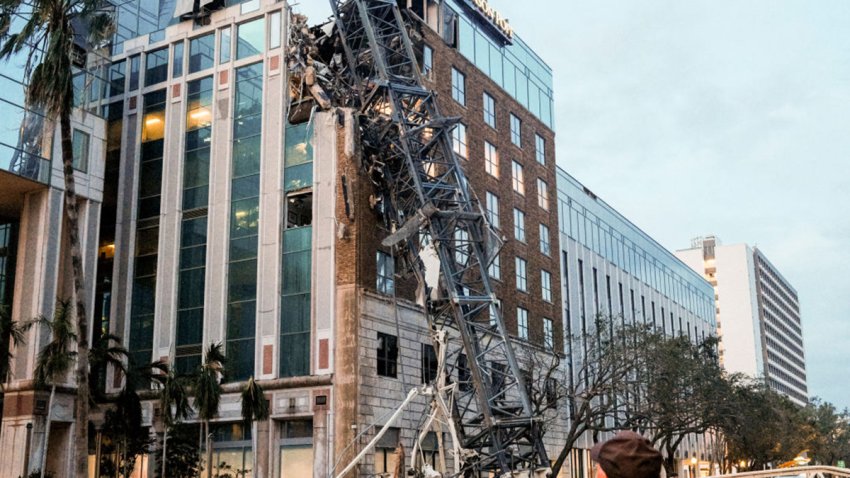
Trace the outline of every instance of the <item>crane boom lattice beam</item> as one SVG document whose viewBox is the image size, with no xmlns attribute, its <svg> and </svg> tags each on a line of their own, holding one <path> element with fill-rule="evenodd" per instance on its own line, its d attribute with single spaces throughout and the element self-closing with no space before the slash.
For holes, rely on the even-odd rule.
<svg viewBox="0 0 850 478">
<path fill-rule="evenodd" d="M 501 477 L 523 470 L 536 471 L 548 468 L 549 462 L 541 440 L 540 425 L 534 416 L 524 381 L 486 272 L 500 243 L 472 192 L 451 145 L 451 131 L 458 119 L 440 116 L 435 96 L 425 88 L 403 18 L 395 0 L 331 0 L 338 33 L 346 57 L 346 74 L 355 91 L 341 99 L 358 109 L 365 167 L 380 190 L 385 218 L 396 230 L 389 242 L 399 246 L 405 261 L 416 276 L 424 293 L 430 328 L 447 333 L 446 379 L 457 382 L 452 419 L 460 437 L 461 447 L 471 452 L 463 458 L 461 474 L 490 471 Z M 439 283 L 427 283 L 423 253 L 426 249 L 439 259 Z"/>
</svg>

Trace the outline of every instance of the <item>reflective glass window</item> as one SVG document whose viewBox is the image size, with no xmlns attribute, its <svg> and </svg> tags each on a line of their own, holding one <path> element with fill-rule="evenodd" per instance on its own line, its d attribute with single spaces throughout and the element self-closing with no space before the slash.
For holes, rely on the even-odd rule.
<svg viewBox="0 0 850 478">
<path fill-rule="evenodd" d="M 211 33 L 200 37 L 194 38 L 190 40 L 189 65 L 189 73 L 193 73 L 205 70 L 214 66 L 215 34 Z"/>
<path fill-rule="evenodd" d="M 167 80 L 168 72 L 168 48 L 164 48 L 147 53 L 145 57 L 145 77 L 144 86 L 150 86 Z"/>
<path fill-rule="evenodd" d="M 241 59 L 260 54 L 264 51 L 265 35 L 265 22 L 263 18 L 258 19 L 238 25 L 237 32 L 236 60 Z"/>
</svg>

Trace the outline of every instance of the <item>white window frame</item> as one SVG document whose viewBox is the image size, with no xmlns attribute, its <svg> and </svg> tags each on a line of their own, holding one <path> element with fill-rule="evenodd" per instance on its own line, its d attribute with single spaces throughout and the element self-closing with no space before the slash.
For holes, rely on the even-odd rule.
<svg viewBox="0 0 850 478">
<path fill-rule="evenodd" d="M 529 338 L 528 310 L 522 307 L 517 307 L 517 336 L 521 339 L 526 340 L 530 339 Z"/>
<path fill-rule="evenodd" d="M 485 155 L 485 169 L 488 174 L 496 178 L 499 178 L 499 155 L 498 150 L 495 145 L 485 140 L 484 157 Z"/>
<path fill-rule="evenodd" d="M 464 159 L 468 159 L 467 127 L 462 123 L 458 123 L 452 130 L 452 147 L 455 154 Z"/>
<path fill-rule="evenodd" d="M 499 213 L 499 197 L 492 193 L 488 191 L 486 194 L 486 210 L 489 221 L 492 227 L 496 228 L 500 228 Z"/>
<path fill-rule="evenodd" d="M 516 284 L 517 290 L 524 292 L 528 292 L 527 267 L 527 261 L 520 257 L 515 257 L 515 268 Z"/>
<path fill-rule="evenodd" d="M 485 91 L 482 96 L 483 106 L 482 108 L 483 112 L 483 117 L 485 124 L 489 126 L 494 129 L 496 128 L 496 118 L 495 99 L 489 93 Z"/>
<path fill-rule="evenodd" d="M 466 104 L 466 82 L 465 84 L 466 77 L 464 73 L 452 66 L 452 98 L 459 104 L 465 106 Z"/>
<path fill-rule="evenodd" d="M 522 139 L 521 135 L 522 121 L 519 117 L 511 113 L 510 116 L 510 132 L 511 142 L 515 145 L 520 148 L 522 147 Z"/>
<path fill-rule="evenodd" d="M 549 211 L 550 203 L 548 185 L 543 179 L 537 178 L 538 206 L 545 210 L 545 211 Z"/>
<path fill-rule="evenodd" d="M 547 318 L 543 318 L 544 340 L 544 346 L 549 349 L 554 349 L 554 323 L 552 319 Z"/>
<path fill-rule="evenodd" d="M 538 163 L 545 165 L 546 144 L 546 140 L 540 134 L 535 134 L 535 156 Z"/>
<path fill-rule="evenodd" d="M 525 213 L 521 210 L 515 207 L 513 216 L 514 220 L 514 233 L 515 239 L 519 241 L 524 243 L 528 240 L 526 238 L 525 217 Z"/>
<path fill-rule="evenodd" d="M 524 167 L 520 163 L 515 160 L 512 160 L 512 182 L 513 190 L 523 196 L 525 196 Z"/>
<path fill-rule="evenodd" d="M 541 270 L 541 293 L 542 299 L 546 302 L 551 303 L 552 301 L 551 273 L 545 270 Z"/>
<path fill-rule="evenodd" d="M 539 226 L 539 234 L 540 252 L 547 256 L 551 256 L 551 244 L 549 235 L 550 233 L 549 229 L 547 225 L 541 223 Z"/>
</svg>

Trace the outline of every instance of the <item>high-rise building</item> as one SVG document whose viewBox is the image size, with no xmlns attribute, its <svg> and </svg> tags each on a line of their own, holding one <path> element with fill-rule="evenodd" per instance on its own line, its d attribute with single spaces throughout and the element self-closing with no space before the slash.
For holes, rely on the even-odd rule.
<svg viewBox="0 0 850 478">
<path fill-rule="evenodd" d="M 744 373 L 752 377 L 763 378 L 769 387 L 787 396 L 793 401 L 801 405 L 808 403 L 805 357 L 799 299 L 796 291 L 759 248 L 744 244 L 722 245 L 716 236 L 694 238 L 690 249 L 677 251 L 676 255 L 696 271 L 703 274 L 714 288 L 719 335 L 721 339 L 721 362 L 728 371 Z"/>
<path fill-rule="evenodd" d="M 569 174 L 558 168 L 558 196 L 564 332 L 568 337 L 594 329 L 596 317 L 622 324 L 647 324 L 670 335 L 685 335 L 696 342 L 715 335 L 715 319 L 711 285 L 666 249 Z M 685 440 L 676 459 L 680 461 L 683 469 L 689 469 L 693 458 L 697 459 L 701 470 L 709 471 L 710 453 L 703 436 L 692 436 Z M 586 476 L 591 464 L 589 454 L 593 437 L 587 435 L 574 452 L 572 476 Z M 582 350 L 573 350 L 567 340 L 565 353 L 577 363 L 581 363 Z"/>
<path fill-rule="evenodd" d="M 220 342 L 227 357 L 223 403 L 212 425 L 213 465 L 268 476 L 328 476 L 357 452 L 402 402 L 411 388 L 434 379 L 436 360 L 427 319 L 417 301 L 416 285 L 396 251 L 380 242 L 394 231 L 383 220 L 372 179 L 358 159 L 359 126 L 351 110 L 319 108 L 291 82 L 287 61 L 290 21 L 288 3 L 269 0 L 202 2 L 120 2 L 117 31 L 109 59 L 84 86 L 86 108 L 94 113 L 81 118 L 90 137 L 87 175 L 78 176 L 87 203 L 84 241 L 93 341 L 108 333 L 120 336 L 134 366 L 163 361 L 183 375 L 196 371 L 208 346 Z M 487 219 L 506 243 L 488 271 L 508 332 L 516 343 L 551 352 L 563 349 L 558 242 L 551 69 L 497 15 L 466 0 L 400 2 L 428 88 L 435 89 L 442 114 L 462 118 L 452 134 L 453 146 Z M 14 281 L 13 317 L 17 320 L 53 313 L 56 299 L 71 295 L 61 260 L 61 169 L 45 159 L 55 179 L 21 178 L 23 170 L 4 167 L 0 193 L 10 226 L 0 226 L 0 267 L 15 263 L 0 270 L 0 285 Z M 15 349 L 0 429 L 0 476 L 19 476 L 39 468 L 44 455 L 48 472 L 70 476 L 73 428 L 84 423 L 70 414 L 74 398 L 72 376 L 58 389 L 52 407 L 32 382 L 35 357 L 47 337 L 31 329 L 26 346 Z M 392 473 L 396 443 L 413 441 L 429 402 L 424 396 L 414 402 L 358 469 L 359 477 Z M 270 401 L 270 420 L 247 426 L 241 423 L 239 393 L 249 376 L 261 383 Z M 163 442 L 162 411 L 148 384 L 143 384 L 143 426 L 154 444 Z M 111 368 L 98 374 L 96 387 L 113 394 L 124 386 L 124 375 Z M 141 477 L 154 474 L 153 447 L 138 460 Z M 104 408 L 95 408 L 88 421 L 96 431 L 104 424 Z M 429 435 L 423 454 L 433 463 L 438 437 Z M 93 438 L 90 459 L 94 465 L 99 448 Z M 198 419 L 186 420 L 198 435 Z M 50 440 L 44 443 L 50 413 Z"/>
</svg>

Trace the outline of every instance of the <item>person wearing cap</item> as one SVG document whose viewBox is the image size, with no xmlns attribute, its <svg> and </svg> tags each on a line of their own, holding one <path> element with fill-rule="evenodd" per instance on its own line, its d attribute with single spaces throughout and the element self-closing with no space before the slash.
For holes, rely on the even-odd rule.
<svg viewBox="0 0 850 478">
<path fill-rule="evenodd" d="M 598 464 L 596 478 L 659 478 L 663 461 L 662 455 L 651 444 L 648 440 L 639 434 L 631 431 L 622 431 L 607 441 L 596 444 L 591 451 L 591 457 Z"/>
</svg>

